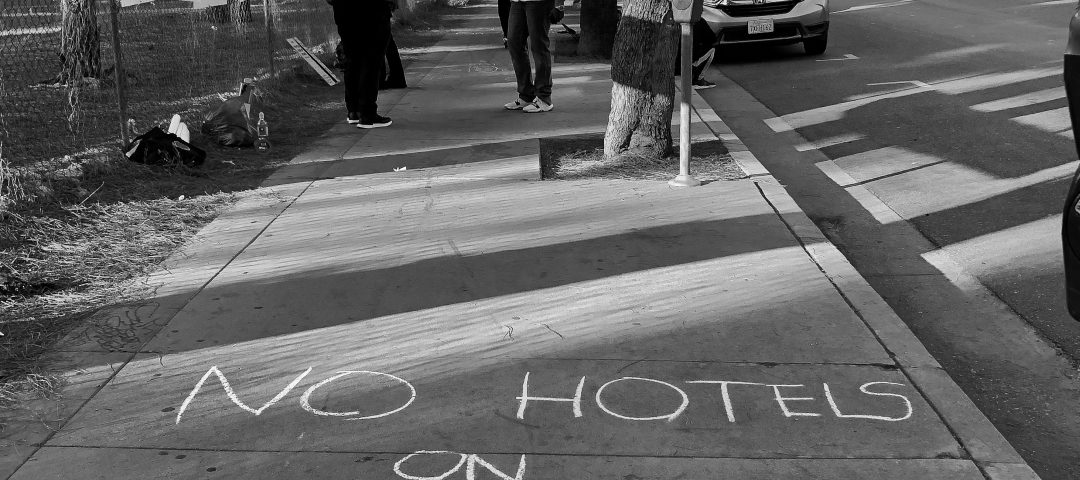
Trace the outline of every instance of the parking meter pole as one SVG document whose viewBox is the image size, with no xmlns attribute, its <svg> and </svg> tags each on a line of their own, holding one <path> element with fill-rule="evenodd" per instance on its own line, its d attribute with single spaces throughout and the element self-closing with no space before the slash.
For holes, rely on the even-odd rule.
<svg viewBox="0 0 1080 480">
<path fill-rule="evenodd" d="M 669 181 L 669 185 L 682 187 L 689 186 L 698 186 L 701 182 L 689 174 L 689 162 L 691 154 L 690 128 L 691 124 L 691 109 L 690 105 L 692 85 L 691 71 L 692 53 L 692 45 L 693 41 L 691 24 L 687 22 L 680 22 L 681 31 L 680 58 L 680 137 L 679 143 L 680 147 L 680 172 L 678 176 Z"/>
</svg>

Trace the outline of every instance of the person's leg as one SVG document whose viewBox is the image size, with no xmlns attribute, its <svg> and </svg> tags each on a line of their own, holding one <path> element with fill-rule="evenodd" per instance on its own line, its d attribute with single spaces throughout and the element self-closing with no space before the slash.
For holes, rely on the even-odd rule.
<svg viewBox="0 0 1080 480">
<path fill-rule="evenodd" d="M 503 33 L 504 47 L 507 47 L 508 43 L 508 25 L 510 12 L 511 2 L 510 0 L 498 0 L 497 5 L 501 28 Z"/>
<path fill-rule="evenodd" d="M 692 80 L 699 80 L 704 72 L 710 67 L 715 55 L 715 36 L 704 20 L 699 20 L 694 26 L 693 32 L 692 59 L 693 57 L 692 65 L 693 73 Z"/>
<path fill-rule="evenodd" d="M 389 9 L 380 2 L 374 2 L 373 8 L 367 10 L 363 13 L 368 15 L 360 26 L 361 36 L 359 76 L 359 110 L 361 118 L 361 126 L 367 120 L 378 116 L 377 107 L 377 100 L 379 88 L 379 83 L 387 48 L 390 38 L 390 30 Z"/>
<path fill-rule="evenodd" d="M 525 102 L 532 102 L 535 97 L 535 88 L 532 78 L 532 70 L 528 51 L 526 47 L 526 40 L 531 36 L 527 23 L 526 9 L 527 5 L 535 2 L 524 2 L 516 1 L 511 3 L 508 22 L 508 49 L 515 71 L 518 97 Z"/>
<path fill-rule="evenodd" d="M 386 88 L 406 88 L 406 79 L 398 48 L 391 34 L 386 53 L 386 63 L 388 71 L 385 76 Z"/>
<path fill-rule="evenodd" d="M 528 30 L 528 42 L 533 62 L 535 63 L 536 74 L 534 83 L 536 97 L 551 105 L 552 83 L 551 71 L 552 65 L 552 58 L 548 32 L 550 28 L 549 12 L 554 8 L 554 0 L 542 0 L 538 1 L 525 2 L 526 19 Z"/>
<path fill-rule="evenodd" d="M 358 37 L 353 31 L 343 28 L 341 32 L 343 52 L 346 59 L 345 68 L 343 74 L 343 82 L 345 86 L 345 103 L 348 113 L 348 120 L 352 123 L 359 122 L 361 87 L 360 89 L 362 48 Z"/>
</svg>

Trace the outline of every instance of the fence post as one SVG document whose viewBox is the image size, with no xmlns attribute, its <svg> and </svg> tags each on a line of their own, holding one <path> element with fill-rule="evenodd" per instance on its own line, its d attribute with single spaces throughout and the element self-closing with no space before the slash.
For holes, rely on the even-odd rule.
<svg viewBox="0 0 1080 480">
<path fill-rule="evenodd" d="M 120 132 L 120 136 L 122 144 L 128 143 L 128 134 L 126 122 L 127 116 L 126 83 L 126 74 L 123 65 L 119 23 L 119 0 L 109 0 L 112 32 L 112 41 L 113 45 L 115 66 L 114 71 L 116 92 L 117 96 Z"/>
<path fill-rule="evenodd" d="M 266 46 L 271 79 L 272 78 L 276 77 L 276 71 L 274 57 L 274 32 L 271 11 L 271 4 L 273 0 L 263 0 L 264 4 L 264 20 L 267 37 L 267 42 Z"/>
</svg>

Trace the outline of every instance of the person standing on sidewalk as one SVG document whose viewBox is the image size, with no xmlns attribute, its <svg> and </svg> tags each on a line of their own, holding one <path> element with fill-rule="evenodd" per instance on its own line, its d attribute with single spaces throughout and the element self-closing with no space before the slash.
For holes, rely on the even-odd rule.
<svg viewBox="0 0 1080 480">
<path fill-rule="evenodd" d="M 344 75 L 345 91 L 345 101 L 348 112 L 347 122 L 366 129 L 390 126 L 392 122 L 390 118 L 379 115 L 377 111 L 377 101 L 380 79 L 391 34 L 390 25 L 391 12 L 397 7 L 396 0 L 327 0 L 333 7 L 334 17 L 347 61 Z"/>
<path fill-rule="evenodd" d="M 703 75 L 711 65 L 715 55 L 715 36 L 704 20 L 700 20 L 693 25 L 692 65 L 692 75 L 691 82 L 694 89 L 702 89 L 713 88 L 715 84 L 705 79 Z M 680 64 L 681 48 L 676 53 L 675 75 L 679 76 L 681 69 Z"/>
<path fill-rule="evenodd" d="M 507 110 L 522 110 L 529 113 L 550 112 L 554 108 L 551 101 L 552 83 L 552 55 L 549 48 L 550 15 L 555 6 L 554 0 L 511 0 L 508 25 L 508 47 L 516 76 L 518 99 L 504 105 Z M 530 53 L 535 66 L 536 74 L 533 78 L 533 66 L 530 61 Z"/>
<path fill-rule="evenodd" d="M 504 48 L 508 48 L 508 27 L 509 15 L 511 0 L 497 0 L 497 4 L 498 14 L 503 35 L 503 44 Z"/>
</svg>

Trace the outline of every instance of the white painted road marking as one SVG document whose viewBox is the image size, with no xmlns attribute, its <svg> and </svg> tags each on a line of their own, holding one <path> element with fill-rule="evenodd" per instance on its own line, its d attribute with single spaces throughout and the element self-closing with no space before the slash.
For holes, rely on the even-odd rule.
<svg viewBox="0 0 1080 480">
<path fill-rule="evenodd" d="M 822 59 L 814 60 L 818 62 L 840 61 L 853 60 L 860 58 L 852 54 L 845 54 L 842 58 Z"/>
<path fill-rule="evenodd" d="M 1053 5 L 1076 4 L 1078 0 L 1050 0 L 1024 6 L 1027 7 L 1048 6 Z"/>
<path fill-rule="evenodd" d="M 975 105 L 971 107 L 973 110 L 983 112 L 993 112 L 1015 108 L 1023 107 L 1065 98 L 1067 94 L 1062 86 L 1035 92 L 1031 92 L 999 100 L 987 102 Z"/>
<path fill-rule="evenodd" d="M 1017 117 L 1010 119 L 1016 122 L 1048 132 L 1055 133 L 1061 132 L 1070 129 L 1071 122 L 1069 115 L 1068 107 L 1062 107 L 1057 109 Z"/>
<path fill-rule="evenodd" d="M 907 82 L 891 82 L 887 84 L 906 83 L 916 84 L 916 87 L 882 94 L 876 94 L 840 103 L 785 115 L 764 120 L 777 133 L 842 119 L 847 111 L 881 100 L 902 97 L 932 90 L 934 88 L 916 80 Z M 882 83 L 873 85 L 886 85 Z"/>
<path fill-rule="evenodd" d="M 850 133 L 831 137 L 812 142 L 801 143 L 795 147 L 797 151 L 803 152 L 812 150 L 816 150 L 851 142 L 861 140 L 866 138 L 866 135 L 857 133 Z"/>
<path fill-rule="evenodd" d="M 842 10 L 832 12 L 832 14 L 837 14 L 872 9 L 892 7 L 905 5 L 913 2 L 915 0 L 901 0 L 899 1 L 886 3 L 865 5 L 857 6 Z"/>
</svg>

